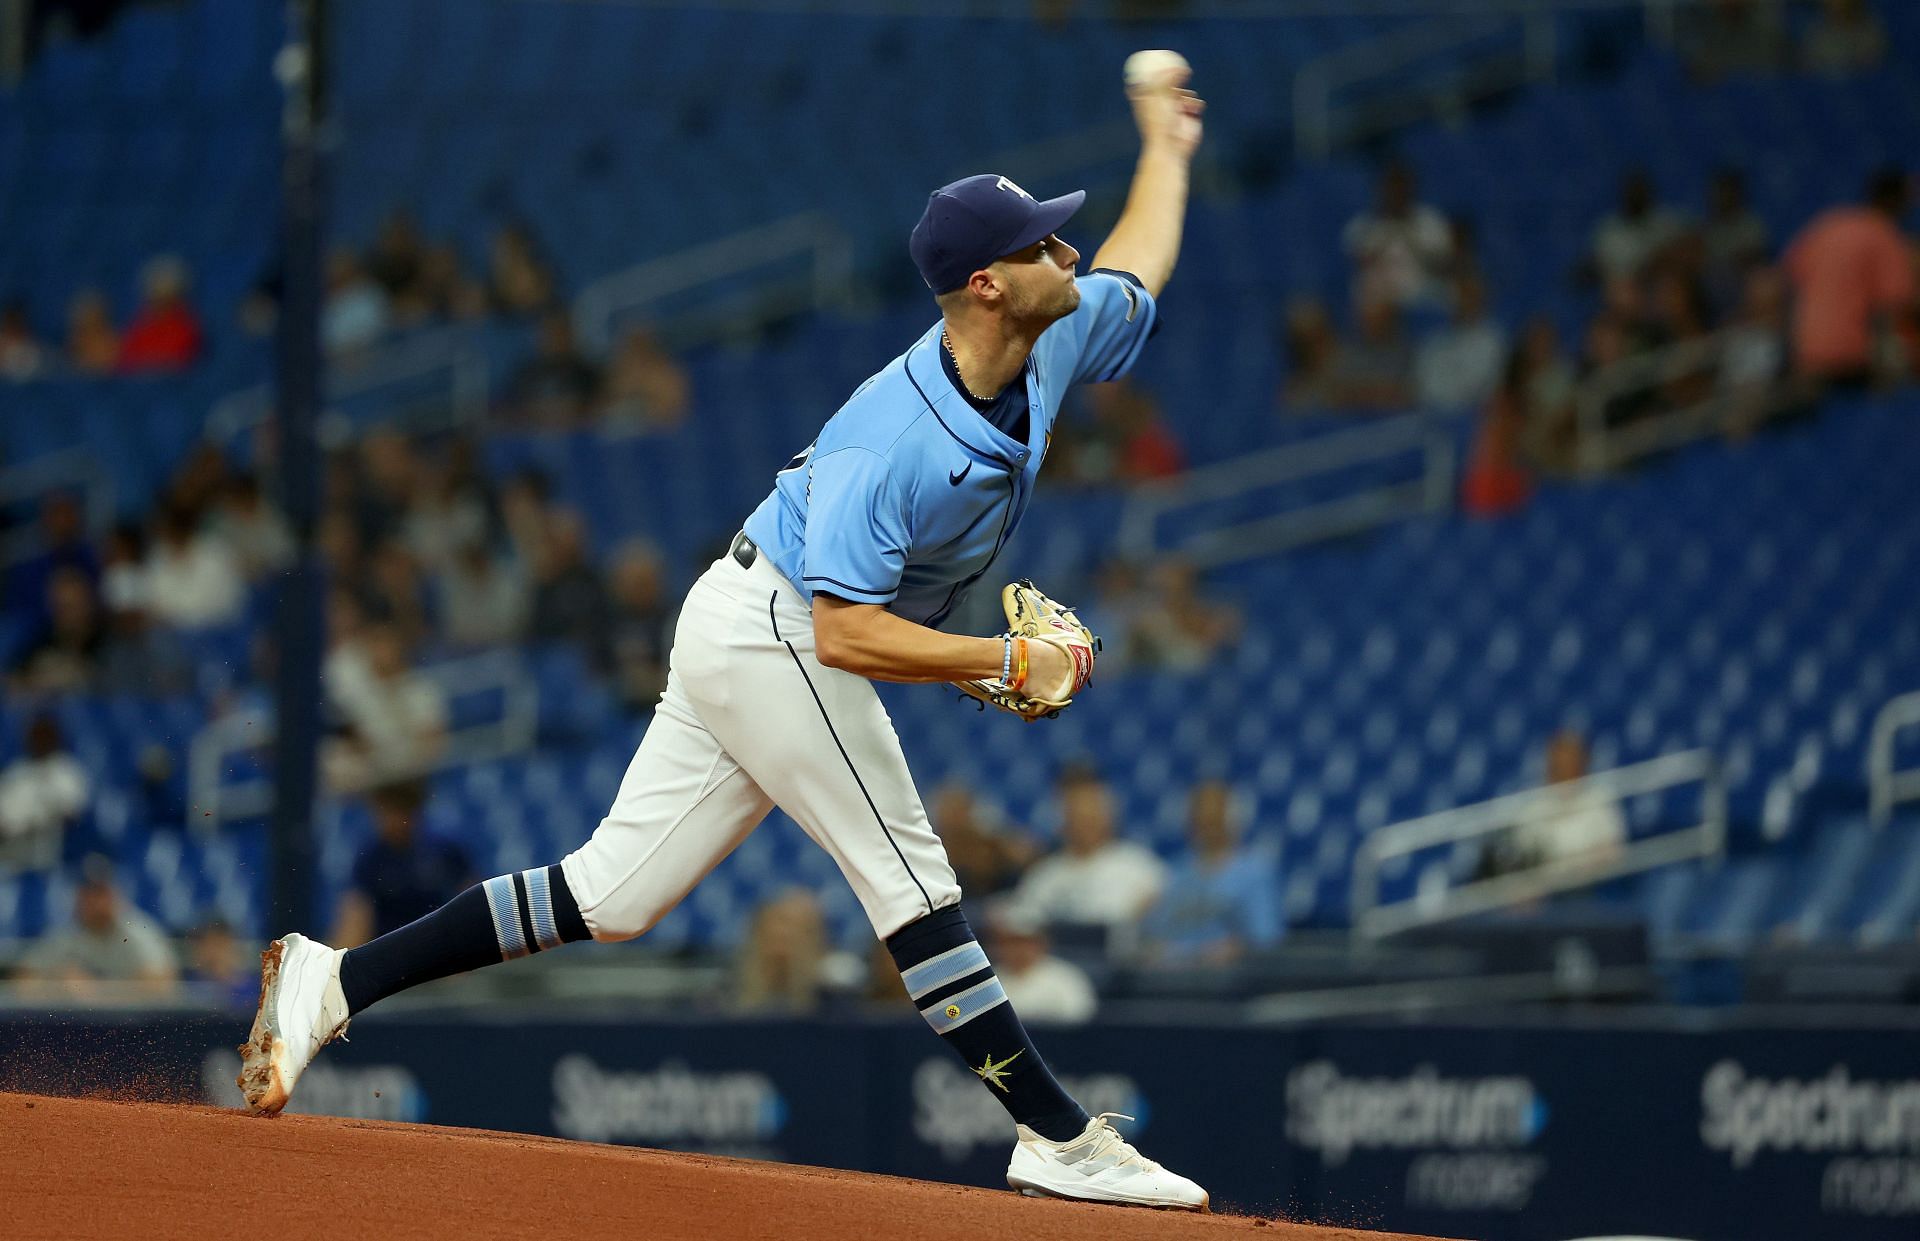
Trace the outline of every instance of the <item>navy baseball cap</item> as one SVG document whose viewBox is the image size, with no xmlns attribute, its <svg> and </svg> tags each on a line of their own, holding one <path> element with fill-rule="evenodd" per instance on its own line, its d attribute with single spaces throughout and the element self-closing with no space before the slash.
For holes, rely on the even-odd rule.
<svg viewBox="0 0 1920 1241">
<path fill-rule="evenodd" d="M 962 179 L 933 192 L 924 213 L 911 234 L 909 249 L 923 279 L 938 296 L 963 286 L 970 275 L 1002 257 L 1024 249 L 1055 233 L 1084 204 L 1085 190 L 1039 202 L 1006 176 L 984 174 Z"/>
</svg>

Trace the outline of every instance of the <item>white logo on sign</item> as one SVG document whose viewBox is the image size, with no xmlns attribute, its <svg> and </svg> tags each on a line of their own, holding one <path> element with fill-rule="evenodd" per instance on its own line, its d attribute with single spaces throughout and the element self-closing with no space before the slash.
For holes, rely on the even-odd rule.
<svg viewBox="0 0 1920 1241">
<path fill-rule="evenodd" d="M 1004 191 L 1008 191 L 1032 201 L 1034 197 L 1018 185 L 1002 174 L 997 181 L 997 188 Z"/>
</svg>

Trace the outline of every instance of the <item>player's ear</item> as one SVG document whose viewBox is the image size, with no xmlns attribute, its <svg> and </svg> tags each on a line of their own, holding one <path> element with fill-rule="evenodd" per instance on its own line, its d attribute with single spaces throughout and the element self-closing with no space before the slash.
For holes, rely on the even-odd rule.
<svg viewBox="0 0 1920 1241">
<path fill-rule="evenodd" d="M 1006 286 L 999 272 L 990 267 L 977 270 L 970 275 L 967 288 L 983 303 L 989 305 L 996 305 L 1005 294 Z"/>
</svg>

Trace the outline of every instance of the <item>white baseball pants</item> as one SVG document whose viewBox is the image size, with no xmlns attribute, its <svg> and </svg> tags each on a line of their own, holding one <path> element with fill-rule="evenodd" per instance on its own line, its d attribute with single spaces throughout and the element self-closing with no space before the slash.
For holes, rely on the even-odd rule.
<svg viewBox="0 0 1920 1241">
<path fill-rule="evenodd" d="M 610 810 L 586 843 L 562 861 L 564 877 L 595 940 L 616 942 L 643 934 L 673 908 L 779 804 L 832 857 L 851 885 L 880 938 L 961 898 L 942 843 L 928 821 L 889 716 L 869 681 L 816 660 L 810 606 L 763 554 L 747 569 L 725 554 L 695 582 L 679 615 L 666 690 Z"/>
</svg>

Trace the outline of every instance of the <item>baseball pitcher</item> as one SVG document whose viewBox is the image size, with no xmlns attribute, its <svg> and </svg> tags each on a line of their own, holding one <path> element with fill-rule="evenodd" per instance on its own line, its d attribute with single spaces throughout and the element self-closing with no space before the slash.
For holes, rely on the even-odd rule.
<svg viewBox="0 0 1920 1241">
<path fill-rule="evenodd" d="M 1029 721 L 1062 708 L 1089 682 L 1097 645 L 1076 619 L 1027 582 L 1004 589 L 1010 630 L 997 638 L 945 634 L 939 627 L 993 564 L 1029 504 L 1062 400 L 1071 386 L 1125 375 L 1156 329 L 1158 296 L 1176 264 L 1202 106 L 1176 53 L 1154 51 L 1128 62 L 1128 95 L 1143 142 L 1124 212 L 1088 268 L 1061 235 L 1085 192 L 1038 200 L 1003 175 L 972 176 L 934 191 L 910 239 L 910 254 L 938 303 L 941 320 L 857 390 L 785 468 L 730 547 L 693 585 L 680 615 L 666 689 L 611 808 L 586 843 L 557 864 L 486 880 L 420 920 L 348 952 L 290 933 L 263 953 L 262 991 L 239 1080 L 251 1109 L 280 1112 L 312 1057 L 372 1003 L 423 982 L 586 939 L 621 941 L 646 933 L 779 805 L 838 863 L 891 954 L 919 1011 L 1013 1117 L 1017 1138 L 1007 1180 L 1024 1194 L 1202 1210 L 1207 1192 L 1135 1151 L 1102 1116 L 1090 1117 L 1058 1084 L 1015 1013 L 963 913 L 960 891 L 872 681 L 954 684 Z"/>
</svg>

